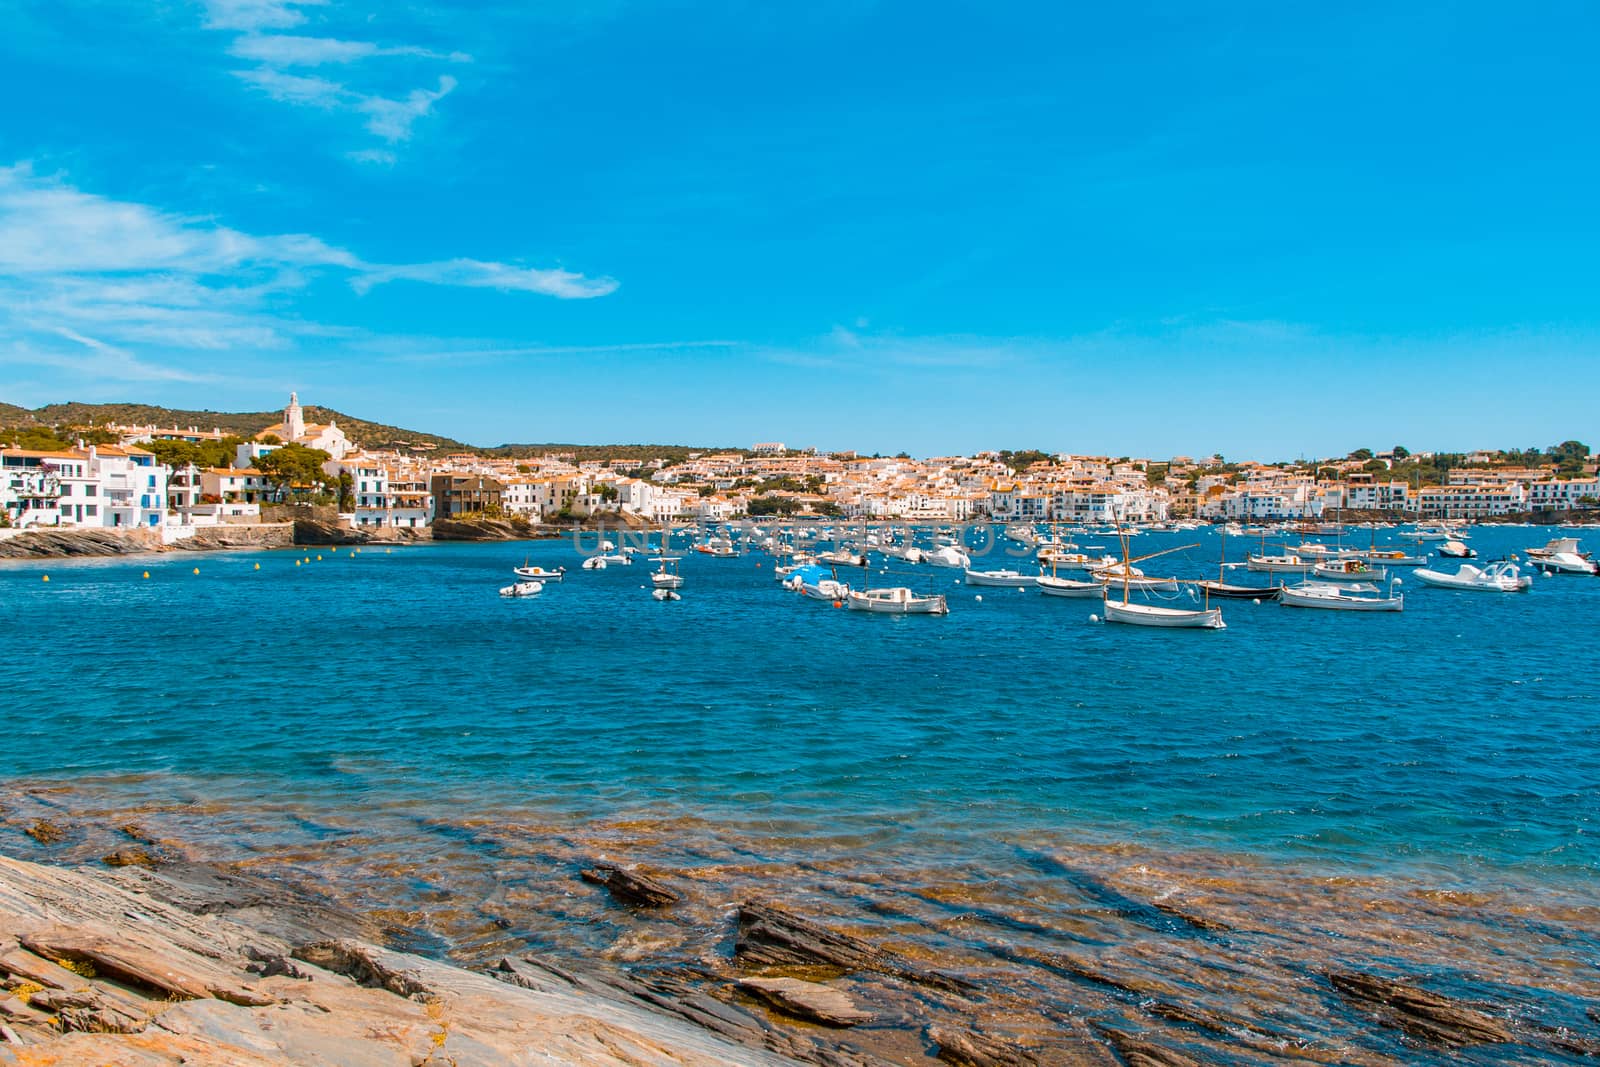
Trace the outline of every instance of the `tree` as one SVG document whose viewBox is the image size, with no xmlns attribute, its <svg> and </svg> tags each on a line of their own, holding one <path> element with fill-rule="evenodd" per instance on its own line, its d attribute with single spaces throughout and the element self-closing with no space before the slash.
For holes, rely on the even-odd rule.
<svg viewBox="0 0 1600 1067">
<path fill-rule="evenodd" d="M 340 511 L 354 511 L 354 479 L 348 470 L 340 470 L 337 481 L 337 505 Z"/>
<path fill-rule="evenodd" d="M 326 451 L 310 448 L 297 443 L 289 443 L 255 459 L 255 468 L 282 493 L 292 494 L 298 489 L 302 495 L 310 495 L 311 491 L 325 484 L 328 479 L 321 466 L 331 458 Z"/>
<path fill-rule="evenodd" d="M 1371 449 L 1365 448 L 1360 448 L 1350 453 L 1348 458 L 1353 460 L 1366 461 L 1373 459 L 1374 455 Z"/>
<path fill-rule="evenodd" d="M 1389 470 L 1389 465 L 1384 461 L 1374 458 L 1365 463 L 1362 469 L 1370 473 L 1374 473 L 1385 472 Z"/>
<path fill-rule="evenodd" d="M 1397 459 L 1404 459 L 1409 458 L 1411 454 L 1409 449 L 1402 445 L 1395 445 L 1392 450 L 1393 456 Z"/>
<path fill-rule="evenodd" d="M 617 500 L 620 494 L 616 486 L 610 483 L 599 483 L 596 487 L 596 494 L 603 500 L 607 502 L 613 502 Z"/>
</svg>

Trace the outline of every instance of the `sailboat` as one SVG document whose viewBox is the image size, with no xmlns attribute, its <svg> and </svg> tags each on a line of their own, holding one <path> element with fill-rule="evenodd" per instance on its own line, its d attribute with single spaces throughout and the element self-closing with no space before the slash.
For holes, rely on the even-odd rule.
<svg viewBox="0 0 1600 1067">
<path fill-rule="evenodd" d="M 1104 599 L 1106 583 L 1099 579 L 1085 580 L 1062 578 L 1056 573 L 1059 567 L 1066 565 L 1071 569 L 1077 568 L 1064 559 L 1065 554 L 1059 550 L 1063 545 L 1053 524 L 1050 545 L 1054 550 L 1047 555 L 1043 546 L 1039 551 L 1040 562 L 1049 561 L 1051 569 L 1050 575 L 1040 574 L 1035 580 L 1042 594 L 1055 597 L 1085 599 Z M 1082 556 L 1081 561 L 1087 561 L 1088 556 Z"/>
<path fill-rule="evenodd" d="M 1190 628 L 1221 629 L 1225 627 L 1220 608 L 1180 609 L 1133 603 L 1129 599 L 1129 584 L 1134 563 L 1188 548 L 1198 547 L 1194 545 L 1179 546 L 1133 559 L 1128 558 L 1127 534 L 1119 530 L 1122 542 L 1123 560 L 1121 567 L 1122 600 L 1118 602 L 1107 596 L 1104 607 L 1106 621 L 1160 628 Z"/>
<path fill-rule="evenodd" d="M 658 590 L 662 589 L 673 590 L 681 588 L 683 584 L 683 579 L 678 571 L 677 564 L 682 557 L 670 557 L 665 555 L 657 557 L 658 569 L 651 574 L 651 582 L 653 587 Z"/>
<path fill-rule="evenodd" d="M 1277 589 L 1226 583 L 1226 545 L 1227 527 L 1223 527 L 1220 533 L 1219 576 L 1217 580 L 1202 579 L 1196 583 L 1205 596 L 1226 599 L 1246 599 L 1251 600 L 1274 599 L 1277 595 Z"/>
</svg>

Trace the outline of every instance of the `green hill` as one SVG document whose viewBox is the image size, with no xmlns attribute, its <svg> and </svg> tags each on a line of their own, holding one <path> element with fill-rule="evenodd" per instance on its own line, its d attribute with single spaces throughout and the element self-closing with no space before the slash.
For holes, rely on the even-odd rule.
<svg viewBox="0 0 1600 1067">
<path fill-rule="evenodd" d="M 435 453 L 470 452 L 501 458 L 528 458 L 552 454 L 573 455 L 577 461 L 615 459 L 642 462 L 658 458 L 679 463 L 691 453 L 706 451 L 739 451 L 674 445 L 630 444 L 604 445 L 506 443 L 493 447 L 472 446 L 451 438 L 365 420 L 321 406 L 304 406 L 306 422 L 317 423 L 336 422 L 351 440 L 366 448 L 420 449 Z M 145 404 L 123 403 L 92 404 L 75 402 L 55 403 L 32 409 L 0 402 L 0 430 L 31 427 L 80 430 L 109 424 L 212 429 L 247 438 L 282 420 L 282 410 L 255 412 L 227 412 L 175 409 Z"/>
</svg>

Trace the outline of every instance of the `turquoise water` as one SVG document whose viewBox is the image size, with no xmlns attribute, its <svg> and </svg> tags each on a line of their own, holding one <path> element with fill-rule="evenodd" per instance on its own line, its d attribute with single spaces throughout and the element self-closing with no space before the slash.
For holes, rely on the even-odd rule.
<svg viewBox="0 0 1600 1067">
<path fill-rule="evenodd" d="M 380 549 L 165 557 L 97 563 L 29 563 L 0 568 L 0 625 L 27 680 L 15 683 L 8 774 L 16 780 L 158 775 L 220 798 L 279 793 L 381 806 L 389 799 L 491 804 L 494 796 L 582 813 L 639 809 L 736 823 L 781 821 L 797 833 L 867 827 L 944 841 L 1040 827 L 1309 859 L 1340 869 L 1515 867 L 1545 878 L 1592 875 L 1600 861 L 1600 721 L 1594 652 L 1600 580 L 1542 577 L 1528 596 L 1492 596 L 1407 586 L 1403 614 L 1356 615 L 1227 602 L 1225 632 L 1167 632 L 1092 623 L 1099 604 L 959 585 L 959 572 L 910 569 L 909 584 L 951 596 L 948 618 L 868 617 L 782 592 L 765 556 L 684 559 L 684 600 L 664 605 L 647 596 L 645 564 L 584 573 L 571 542 Z M 535 600 L 503 601 L 495 592 L 523 557 L 570 572 Z M 1218 550 L 1211 534 L 1139 537 L 1136 553 L 1203 537 L 1203 547 L 1158 562 L 1179 575 L 1207 574 Z M 1544 531 L 1482 528 L 1472 541 L 1485 557 L 1543 542 Z"/>
<path fill-rule="evenodd" d="M 1336 998 L 1322 975 L 1341 968 L 1410 976 L 1535 1027 L 1517 1062 L 1576 1063 L 1540 1035 L 1585 1033 L 1599 998 L 1600 716 L 1594 649 L 1600 580 L 1540 577 L 1526 596 L 1449 592 L 1408 580 L 1402 614 L 1348 614 L 1225 601 L 1225 631 L 1160 631 L 1094 622 L 1101 604 L 960 584 L 959 572 L 897 566 L 890 579 L 950 597 L 948 617 L 866 616 L 782 591 L 767 556 L 685 557 L 683 600 L 662 604 L 648 596 L 648 564 L 585 572 L 571 542 L 201 555 L 0 565 L 0 624 L 11 674 L 0 848 L 87 862 L 118 846 L 124 822 L 210 858 L 264 871 L 380 919 L 398 943 L 480 964 L 525 947 L 697 977 L 731 953 L 729 902 L 772 893 L 842 924 L 871 927 L 976 982 L 997 1024 L 1032 1019 L 1047 1046 L 1084 1018 L 1164 1035 L 1203 1062 L 1269 1063 L 1290 1046 L 1329 1062 L 1500 1063 L 1504 1052 L 1428 1050 Z M 610 907 L 575 877 L 594 858 L 654 864 L 693 889 L 668 916 L 648 919 Z M 902 1001 L 881 1026 L 851 1032 L 894 1062 L 928 1062 L 911 1022 L 934 1006 Z M 1219 545 L 1212 533 L 1140 536 L 1135 554 L 1201 539 L 1201 546 L 1146 565 L 1149 572 L 1213 577 Z M 496 594 L 523 559 L 569 571 L 538 598 L 507 601 Z M 1479 528 L 1472 541 L 1485 558 L 1543 543 L 1548 530 Z M 1171 1026 L 1146 1010 L 1159 991 L 1222 1021 L 1211 1030 Z M 38 816 L 68 823 L 69 840 L 50 853 L 21 833 Z M 1223 925 L 1201 931 L 1160 910 L 1166 902 Z M 896 992 L 854 979 L 857 993 L 892 1006 Z"/>
</svg>

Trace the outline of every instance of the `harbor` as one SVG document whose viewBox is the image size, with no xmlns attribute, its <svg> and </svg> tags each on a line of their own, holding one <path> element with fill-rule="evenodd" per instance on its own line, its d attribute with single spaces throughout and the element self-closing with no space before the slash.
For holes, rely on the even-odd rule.
<svg viewBox="0 0 1600 1067">
<path fill-rule="evenodd" d="M 868 579 L 947 599 L 942 618 L 880 618 L 787 590 L 773 573 L 788 557 L 733 527 L 679 533 L 668 563 L 599 540 L 216 554 L 204 558 L 14 563 L 0 567 L 6 622 L 51 649 L 75 690 L 50 712 L 18 721 L 0 849 L 17 857 L 92 863 L 117 848 L 126 824 L 187 858 L 257 875 L 371 918 L 394 946 L 477 967 L 528 952 L 749 1003 L 734 987 L 751 969 L 734 950 L 738 901 L 766 900 L 973 985 L 957 995 L 846 968 L 834 982 L 872 1017 L 822 1045 L 897 1062 L 933 1062 L 926 1024 L 963 1025 L 1058 1063 L 1129 1034 L 1198 1062 L 1271 1063 L 1284 1053 L 1358 1063 L 1526 1062 L 1576 1063 L 1598 983 L 1562 961 L 1595 951 L 1595 694 L 1583 661 L 1600 582 L 1582 575 L 1537 576 L 1529 593 L 1488 596 L 1405 581 L 1405 611 L 1370 615 L 1288 609 L 1266 598 L 1226 602 L 1224 631 L 1184 632 L 1105 623 L 1103 601 L 967 583 L 965 572 L 869 554 Z M 1329 974 L 1409 982 L 1507 1029 L 1469 1052 L 1374 1018 L 1372 1002 L 1339 993 Z M 1147 565 L 1187 590 L 1262 542 L 1189 529 L 1137 533 L 1138 554 L 1195 543 Z M 577 878 L 596 862 L 653 872 L 680 900 L 659 912 L 628 909 Z M 81 638 L 130 617 L 161 640 L 161 655 L 114 656 Z M 1467 534 L 1484 562 L 1549 541 L 1545 528 L 1474 526 Z M 1039 570 L 1004 551 L 1038 552 L 995 531 L 991 551 L 968 544 L 972 568 Z M 515 569 L 562 576 L 533 598 L 498 598 Z M 1397 531 L 1360 531 L 1342 542 L 1403 543 Z M 677 576 L 675 601 L 656 600 L 656 573 Z M 49 846 L 26 833 L 42 819 L 63 829 Z M 728 540 L 732 554 L 687 551 L 709 537 Z M 1117 541 L 1103 532 L 1074 535 L 1085 550 Z M 865 541 L 858 524 L 837 524 L 840 541 Z M 634 561 L 583 570 L 599 554 Z M 248 639 L 218 639 L 249 618 Z"/>
</svg>

